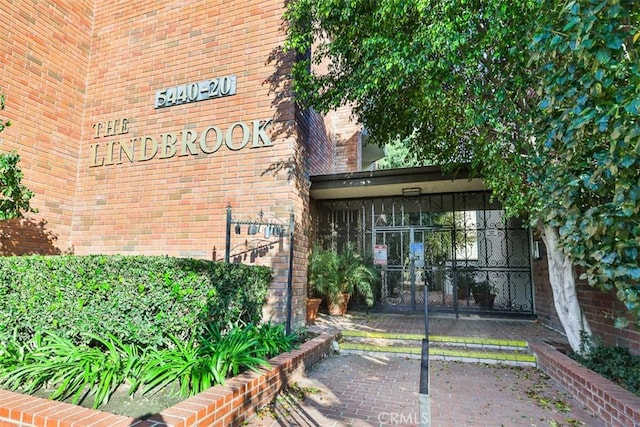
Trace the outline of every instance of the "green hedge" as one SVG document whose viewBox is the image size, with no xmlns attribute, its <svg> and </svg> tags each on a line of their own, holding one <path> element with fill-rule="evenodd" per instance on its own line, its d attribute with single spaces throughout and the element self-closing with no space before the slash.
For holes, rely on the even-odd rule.
<svg viewBox="0 0 640 427">
<path fill-rule="evenodd" d="M 269 268 L 234 264 L 215 263 L 210 261 L 156 256 L 46 256 L 0 257 L 0 331 L 16 330 L 21 340 L 27 340 L 37 331 L 45 331 L 69 338 L 80 344 L 90 344 L 90 335 L 107 336 L 111 334 L 124 342 L 146 346 L 162 347 L 167 344 L 169 335 L 184 340 L 201 331 L 205 324 L 214 325 L 223 330 L 240 323 L 259 323 L 271 275 Z"/>
</svg>

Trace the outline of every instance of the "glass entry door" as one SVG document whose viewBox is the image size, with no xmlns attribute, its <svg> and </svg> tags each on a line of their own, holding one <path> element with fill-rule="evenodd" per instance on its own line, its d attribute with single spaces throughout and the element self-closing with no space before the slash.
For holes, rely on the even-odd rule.
<svg viewBox="0 0 640 427">
<path fill-rule="evenodd" d="M 457 308 L 457 298 L 453 298 L 456 292 L 453 272 L 455 268 L 454 239 L 454 233 L 452 229 L 413 227 L 406 228 L 376 228 L 375 245 L 387 245 L 387 263 L 382 272 L 382 301 L 384 305 L 402 310 L 417 310 L 423 306 L 425 295 L 425 282 L 428 286 L 428 301 L 430 306 L 453 308 Z"/>
</svg>

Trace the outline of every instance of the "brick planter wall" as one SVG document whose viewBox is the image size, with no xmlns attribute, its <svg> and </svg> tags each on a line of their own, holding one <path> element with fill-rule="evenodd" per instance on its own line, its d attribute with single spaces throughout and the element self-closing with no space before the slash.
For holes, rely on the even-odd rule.
<svg viewBox="0 0 640 427">
<path fill-rule="evenodd" d="M 226 426 L 241 425 L 243 421 L 270 402 L 282 388 L 316 363 L 330 354 L 333 335 L 323 334 L 299 346 L 298 350 L 276 356 L 269 361 L 272 367 L 258 372 L 247 372 L 228 380 L 225 386 L 216 386 L 204 392 L 183 401 L 145 420 L 141 420 L 86 408 L 6 391 L 0 389 L 0 427 L 43 427 L 47 426 L 70 427 L 87 427 L 91 426 L 110 427 L 126 426 L 147 427 L 163 427 L 168 426 L 183 427 Z"/>
<path fill-rule="evenodd" d="M 596 416 L 605 422 L 608 427 L 640 427 L 640 398 L 600 375 L 584 367 L 572 359 L 544 343 L 531 343 L 530 346 L 537 358 L 539 368 L 557 382 L 579 402 Z"/>
</svg>

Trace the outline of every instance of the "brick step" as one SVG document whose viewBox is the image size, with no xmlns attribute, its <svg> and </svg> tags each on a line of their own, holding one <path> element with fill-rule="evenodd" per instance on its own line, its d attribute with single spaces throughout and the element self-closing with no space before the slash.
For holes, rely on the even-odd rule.
<svg viewBox="0 0 640 427">
<path fill-rule="evenodd" d="M 430 336 L 430 346 L 429 353 L 430 359 L 434 359 L 469 362 L 496 363 L 524 366 L 536 366 L 536 357 L 529 352 L 527 343 L 523 341 L 468 337 Z M 412 334 L 382 333 L 344 330 L 342 334 L 342 339 L 339 345 L 341 352 L 356 354 L 381 354 L 417 358 L 421 358 L 421 344 L 424 336 Z"/>
</svg>

